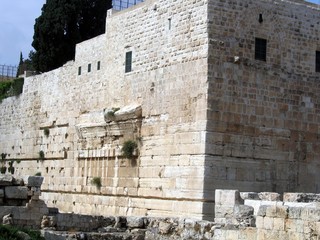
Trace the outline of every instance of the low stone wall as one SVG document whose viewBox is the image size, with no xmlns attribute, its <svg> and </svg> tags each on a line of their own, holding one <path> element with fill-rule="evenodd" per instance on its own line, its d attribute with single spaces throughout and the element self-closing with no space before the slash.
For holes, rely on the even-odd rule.
<svg viewBox="0 0 320 240">
<path fill-rule="evenodd" d="M 221 223 L 223 227 L 215 230 L 213 239 L 217 239 L 221 240 L 230 239 L 234 240 L 239 239 L 253 240 L 254 239 L 295 239 L 299 240 L 308 239 L 320 239 L 320 194 L 292 193 L 286 193 L 282 196 L 277 193 L 271 193 L 267 192 L 261 193 L 241 193 L 236 190 L 216 190 L 215 222 Z"/>
<path fill-rule="evenodd" d="M 55 218 L 49 217 L 54 224 L 54 226 L 48 226 L 43 229 L 43 234 L 47 240 L 66 239 L 119 239 L 131 239 L 140 240 L 147 239 L 152 240 L 161 239 L 165 240 L 180 239 L 213 239 L 214 235 L 214 230 L 222 226 L 213 222 L 189 219 L 167 218 L 134 217 L 102 217 L 71 214 L 58 214 Z"/>
<path fill-rule="evenodd" d="M 15 178 L 11 175 L 6 175 L 0 174 L 0 219 L 2 219 L 3 224 L 9 224 L 24 227 L 39 229 L 42 221 L 43 215 L 49 215 L 49 210 L 46 205 L 43 201 L 39 199 L 41 185 L 43 181 L 43 177 L 33 176 L 27 176 L 23 178 Z"/>
<path fill-rule="evenodd" d="M 122 216 L 114 217 L 81 215 L 72 213 L 61 213 L 55 208 L 48 208 L 44 202 L 39 199 L 41 184 L 44 178 L 38 177 L 28 177 L 19 180 L 8 176 L 0 176 L 0 187 L 2 194 L 2 204 L 10 203 L 9 199 L 20 199 L 16 196 L 27 196 L 22 201 L 28 201 L 25 206 L 0 206 L 0 216 L 3 220 L 3 224 L 10 224 L 18 226 L 41 229 L 46 240 L 67 240 L 76 239 L 97 240 L 101 239 L 120 240 L 159 240 L 202 239 L 225 240 L 253 240 L 268 239 L 277 240 L 292 239 L 296 240 L 315 239 L 320 239 L 320 194 L 292 193 L 285 193 L 283 196 L 277 193 L 265 192 L 261 193 L 245 192 L 241 193 L 237 190 L 216 190 L 215 197 L 215 222 L 182 218 L 165 218 Z M 27 195 L 22 189 L 27 189 Z M 17 187 L 16 182 L 21 183 Z M 20 193 L 14 195 L 15 191 Z M 13 192 L 13 187 L 17 188 Z"/>
</svg>

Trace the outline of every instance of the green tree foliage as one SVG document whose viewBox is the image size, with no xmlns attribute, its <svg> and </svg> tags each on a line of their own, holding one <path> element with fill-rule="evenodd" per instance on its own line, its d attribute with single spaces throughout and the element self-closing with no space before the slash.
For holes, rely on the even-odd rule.
<svg viewBox="0 0 320 240">
<path fill-rule="evenodd" d="M 20 58 L 17 72 L 16 76 L 18 79 L 19 75 L 24 74 L 24 71 L 35 71 L 34 66 L 33 68 L 33 64 L 31 60 L 34 53 L 33 51 L 30 51 L 29 55 L 29 59 L 25 59 L 25 61 L 22 54 L 22 52 L 20 52 Z"/>
<path fill-rule="evenodd" d="M 47 0 L 43 6 L 41 16 L 37 18 L 35 23 L 33 41 L 32 45 L 36 51 L 31 55 L 31 59 L 36 70 L 42 72 L 48 71 L 59 67 L 68 61 L 74 59 L 75 53 L 75 44 L 104 33 L 105 29 L 105 22 L 107 10 L 112 7 L 112 0 Z"/>
</svg>

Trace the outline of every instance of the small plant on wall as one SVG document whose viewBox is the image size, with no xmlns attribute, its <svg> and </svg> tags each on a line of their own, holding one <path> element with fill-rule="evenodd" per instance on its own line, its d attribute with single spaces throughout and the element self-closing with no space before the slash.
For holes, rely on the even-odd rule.
<svg viewBox="0 0 320 240">
<path fill-rule="evenodd" d="M 122 152 L 122 154 L 125 158 L 132 159 L 134 158 L 135 154 L 134 154 L 138 146 L 136 142 L 132 140 L 129 140 L 125 141 L 123 145 L 121 150 Z"/>
<path fill-rule="evenodd" d="M 43 132 L 44 130 L 44 134 L 47 138 L 49 136 L 50 132 L 49 128 L 44 128 Z"/>
<path fill-rule="evenodd" d="M 95 177 L 91 180 L 91 184 L 96 186 L 98 190 L 99 189 L 100 190 L 102 186 L 101 178 L 99 177 Z"/>
<path fill-rule="evenodd" d="M 12 174 L 14 174 L 15 168 L 13 166 L 14 161 L 10 161 L 9 164 L 9 166 L 8 171 Z"/>
<path fill-rule="evenodd" d="M 116 113 L 119 109 L 120 111 L 120 108 L 113 108 L 107 112 L 107 117 L 109 118 L 113 118 L 115 115 L 115 111 Z"/>
<path fill-rule="evenodd" d="M 0 169 L 1 174 L 5 174 L 7 169 L 7 167 L 3 166 L 1 166 Z"/>
<path fill-rule="evenodd" d="M 43 161 L 45 158 L 45 156 L 44 151 L 40 150 L 42 151 L 39 151 L 39 159 Z"/>
<path fill-rule="evenodd" d="M 5 167 L 5 162 L 6 160 L 5 159 L 7 155 L 6 153 L 1 153 L 1 163 L 0 172 L 3 174 L 5 174 L 7 169 L 6 165 Z"/>
</svg>

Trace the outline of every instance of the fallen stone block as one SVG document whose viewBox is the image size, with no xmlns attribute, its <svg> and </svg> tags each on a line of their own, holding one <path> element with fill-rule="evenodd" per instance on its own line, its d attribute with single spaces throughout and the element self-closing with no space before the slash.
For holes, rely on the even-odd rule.
<svg viewBox="0 0 320 240">
<path fill-rule="evenodd" d="M 127 217 L 127 226 L 130 228 L 143 228 L 144 226 L 144 218 L 142 217 Z"/>
<path fill-rule="evenodd" d="M 10 199 L 27 199 L 28 197 L 28 188 L 24 186 L 9 186 L 5 188 L 5 198 Z"/>
<path fill-rule="evenodd" d="M 215 192 L 215 204 L 218 205 L 231 205 L 233 206 L 237 204 L 243 204 L 243 200 L 241 199 L 240 194 L 238 190 L 225 190 L 217 189 Z"/>
<path fill-rule="evenodd" d="M 258 194 L 258 195 L 261 200 L 272 201 L 280 201 L 281 199 L 280 200 L 281 195 L 279 193 L 271 192 L 262 192 Z"/>
<path fill-rule="evenodd" d="M 11 186 L 13 183 L 13 179 L 14 179 L 12 175 L 4 174 L 6 175 L 0 174 L 0 186 Z"/>
<path fill-rule="evenodd" d="M 44 177 L 38 176 L 28 176 L 24 177 L 24 182 L 26 186 L 31 187 L 41 187 L 42 183 L 43 183 Z"/>
</svg>

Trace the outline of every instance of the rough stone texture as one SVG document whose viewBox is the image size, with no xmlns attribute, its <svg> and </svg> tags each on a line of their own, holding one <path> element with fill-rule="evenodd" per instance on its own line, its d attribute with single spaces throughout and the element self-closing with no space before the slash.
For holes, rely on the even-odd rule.
<svg viewBox="0 0 320 240">
<path fill-rule="evenodd" d="M 319 170 L 319 73 L 315 73 L 315 52 L 319 47 L 320 14 L 316 6 L 302 1 L 226 0 L 207 1 L 199 0 L 148 0 L 122 12 L 109 11 L 104 34 L 76 45 L 76 59 L 53 71 L 26 78 L 22 94 L 18 97 L 4 99 L 0 105 L 0 150 L 7 155 L 7 160 L 19 159 L 13 165 L 16 174 L 32 175 L 40 171 L 45 178 L 43 185 L 43 198 L 50 207 L 59 207 L 60 211 L 99 215 L 105 213 L 117 215 L 156 216 L 181 216 L 202 219 L 214 219 L 214 189 L 236 188 L 242 191 L 299 191 L 318 192 L 320 179 Z M 267 61 L 254 60 L 255 38 L 267 39 Z M 135 140 L 139 149 L 133 159 L 125 159 L 120 151 L 126 140 Z M 104 109 L 118 109 L 124 113 L 118 122 L 104 120 Z M 125 56 L 131 50 L 133 55 L 132 72 L 125 73 Z M 141 106 L 141 114 L 126 111 L 130 106 Z M 98 189 L 91 181 L 96 177 L 100 177 L 102 186 Z M 39 161 L 39 151 L 45 152 L 45 161 Z M 47 127 L 51 131 L 48 137 L 43 132 Z M 88 72 L 88 64 L 92 64 L 92 71 Z M 258 21 L 261 13 L 263 21 Z M 79 66 L 82 71 L 78 76 Z"/>
<path fill-rule="evenodd" d="M 5 197 L 9 199 L 27 199 L 28 197 L 28 188 L 24 186 L 10 186 L 5 188 Z"/>
<path fill-rule="evenodd" d="M 38 176 L 27 176 L 25 177 L 24 178 L 24 184 L 29 187 L 41 187 L 42 183 L 43 183 L 44 177 Z"/>
<path fill-rule="evenodd" d="M 14 179 L 12 175 L 4 174 L 0 174 L 0 186 L 9 186 L 13 184 L 13 179 Z"/>
</svg>

